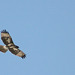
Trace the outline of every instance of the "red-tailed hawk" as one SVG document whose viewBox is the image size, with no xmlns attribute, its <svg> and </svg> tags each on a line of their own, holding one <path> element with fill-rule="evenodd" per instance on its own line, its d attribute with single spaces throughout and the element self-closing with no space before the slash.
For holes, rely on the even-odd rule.
<svg viewBox="0 0 75 75">
<path fill-rule="evenodd" d="M 19 48 L 19 46 L 17 46 L 14 44 L 12 39 L 9 33 L 10 32 L 5 31 L 7 30 L 2 30 L 1 33 L 1 38 L 2 40 L 5 45 L 6 46 L 0 45 L 0 51 L 4 53 L 8 50 L 15 55 L 20 56 L 18 57 L 25 58 L 26 56 L 26 54 L 22 52 Z"/>
</svg>

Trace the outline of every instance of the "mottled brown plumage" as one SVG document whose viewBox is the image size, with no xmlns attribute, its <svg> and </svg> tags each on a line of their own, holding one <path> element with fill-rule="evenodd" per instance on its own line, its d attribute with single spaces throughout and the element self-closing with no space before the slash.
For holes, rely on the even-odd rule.
<svg viewBox="0 0 75 75">
<path fill-rule="evenodd" d="M 19 49 L 19 47 L 14 44 L 12 39 L 9 33 L 6 30 L 1 31 L 1 38 L 3 42 L 6 46 L 7 49 L 9 49 L 10 52 L 13 53 L 13 54 L 23 58 L 25 58 L 26 57 L 26 54 L 24 53 Z M 1 50 L 0 51 L 2 51 L 2 49 L 1 48 L 3 47 L 4 48 L 4 46 L 3 46 L 0 48 Z M 4 49 L 5 50 L 5 49 Z M 5 51 L 4 51 L 5 52 Z"/>
<path fill-rule="evenodd" d="M 0 45 L 0 51 L 4 53 L 7 52 L 8 48 L 6 46 Z"/>
</svg>

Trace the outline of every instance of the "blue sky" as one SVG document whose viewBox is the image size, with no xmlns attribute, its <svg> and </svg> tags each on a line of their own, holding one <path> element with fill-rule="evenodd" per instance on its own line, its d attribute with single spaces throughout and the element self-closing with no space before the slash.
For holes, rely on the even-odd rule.
<svg viewBox="0 0 75 75">
<path fill-rule="evenodd" d="M 16 56 L 12 54 L 8 51 L 8 52 L 4 54 L 0 52 L 0 74 L 3 75 L 75 75 L 75 1 L 73 0 L 1 0 L 0 3 L 0 31 L 4 29 L 6 29 L 10 34 L 15 44 L 19 46 L 22 51 L 26 53 L 27 57 L 25 59 L 21 59 L 21 58 Z M 0 41 L 0 45 L 4 45 L 2 41 Z"/>
</svg>

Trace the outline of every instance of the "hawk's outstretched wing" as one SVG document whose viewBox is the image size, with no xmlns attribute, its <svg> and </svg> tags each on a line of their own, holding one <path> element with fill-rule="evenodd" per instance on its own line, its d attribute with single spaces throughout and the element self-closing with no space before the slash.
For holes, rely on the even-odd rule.
<svg viewBox="0 0 75 75">
<path fill-rule="evenodd" d="M 14 54 L 20 57 L 25 58 L 26 56 L 23 52 L 13 45 L 12 46 L 8 46 L 9 51 Z"/>
<path fill-rule="evenodd" d="M 7 52 L 8 48 L 6 46 L 0 45 L 0 51 L 4 53 Z"/>
<path fill-rule="evenodd" d="M 5 30 L 4 29 L 1 33 L 1 38 L 3 42 L 9 50 L 9 51 L 15 55 L 19 56 L 20 57 L 25 58 L 26 57 L 26 53 L 25 55 L 20 49 L 19 51 L 19 47 L 14 44 L 12 39 L 9 33 Z"/>
<path fill-rule="evenodd" d="M 14 44 L 11 37 L 7 31 L 6 30 L 2 30 L 4 31 L 1 31 L 1 38 L 4 44 L 7 45 L 11 43 Z"/>
</svg>

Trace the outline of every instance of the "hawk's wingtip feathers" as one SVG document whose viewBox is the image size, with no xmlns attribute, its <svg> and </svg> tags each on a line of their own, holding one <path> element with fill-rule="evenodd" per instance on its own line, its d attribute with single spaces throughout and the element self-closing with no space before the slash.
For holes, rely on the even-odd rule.
<svg viewBox="0 0 75 75">
<path fill-rule="evenodd" d="M 8 33 L 9 35 L 9 32 L 5 30 L 2 30 L 1 33 Z"/>
<path fill-rule="evenodd" d="M 25 55 L 21 57 L 23 59 L 27 56 Z"/>
</svg>

